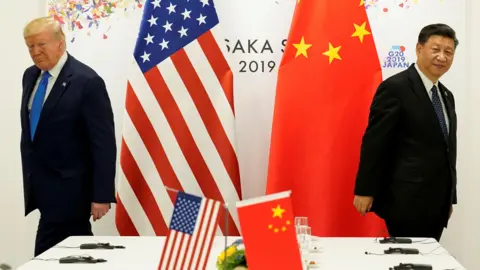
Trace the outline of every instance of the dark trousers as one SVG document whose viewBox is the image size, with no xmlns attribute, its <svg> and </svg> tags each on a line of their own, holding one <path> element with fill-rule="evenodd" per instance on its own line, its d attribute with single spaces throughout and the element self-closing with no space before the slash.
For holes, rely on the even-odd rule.
<svg viewBox="0 0 480 270">
<path fill-rule="evenodd" d="M 56 245 L 65 239 L 71 236 L 91 236 L 93 235 L 89 218 L 81 220 L 70 221 L 62 222 L 52 222 L 41 217 L 39 223 L 37 231 L 34 256 L 37 256 Z"/>
<path fill-rule="evenodd" d="M 428 224 L 429 223 L 405 222 L 397 222 L 389 220 L 385 220 L 388 231 L 391 237 L 407 237 L 414 238 L 412 237 L 425 238 L 435 238 L 439 243 L 444 227 L 444 222 L 439 222 Z"/>
</svg>

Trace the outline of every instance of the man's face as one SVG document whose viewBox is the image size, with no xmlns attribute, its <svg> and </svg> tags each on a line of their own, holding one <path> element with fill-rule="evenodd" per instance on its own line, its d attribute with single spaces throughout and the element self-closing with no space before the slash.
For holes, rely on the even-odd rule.
<svg viewBox="0 0 480 270">
<path fill-rule="evenodd" d="M 426 43 L 422 45 L 417 43 L 416 51 L 418 64 L 424 69 L 423 71 L 428 78 L 432 80 L 437 80 L 445 73 L 449 70 L 452 64 L 454 57 L 455 51 L 454 42 L 451 38 L 435 35 L 430 37 Z"/>
<path fill-rule="evenodd" d="M 27 46 L 31 57 L 36 66 L 42 70 L 50 70 L 57 64 L 63 53 L 63 41 L 59 39 L 54 39 L 53 32 L 47 29 L 34 35 L 28 36 L 25 40 Z"/>
</svg>

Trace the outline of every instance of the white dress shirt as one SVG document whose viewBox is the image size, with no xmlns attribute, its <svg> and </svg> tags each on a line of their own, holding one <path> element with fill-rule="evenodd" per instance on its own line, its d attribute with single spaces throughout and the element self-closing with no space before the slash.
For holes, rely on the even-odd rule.
<svg viewBox="0 0 480 270">
<path fill-rule="evenodd" d="M 428 95 L 431 101 L 432 99 L 432 94 L 431 90 L 434 84 L 435 86 L 436 84 L 438 94 L 440 99 L 445 120 L 446 121 L 447 131 L 449 131 L 449 120 L 442 94 L 438 84 L 438 81 L 434 83 L 426 77 L 424 73 L 420 70 L 417 64 L 414 65 L 421 78 L 426 90 Z"/>
<path fill-rule="evenodd" d="M 50 70 L 47 72 L 49 72 L 51 76 L 49 77 L 44 102 L 46 101 L 61 71 L 67 60 L 68 56 L 67 52 L 65 52 L 59 60 L 57 64 Z M 44 72 L 43 70 L 40 75 L 35 84 L 34 89 L 30 97 L 28 105 L 28 109 L 30 112 L 33 101 L 33 99 L 35 95 L 41 80 L 42 75 Z"/>
</svg>

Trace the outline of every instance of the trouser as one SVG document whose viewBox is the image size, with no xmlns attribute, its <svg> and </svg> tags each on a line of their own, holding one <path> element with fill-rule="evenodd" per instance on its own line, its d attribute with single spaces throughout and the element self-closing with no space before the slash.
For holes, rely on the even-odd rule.
<svg viewBox="0 0 480 270">
<path fill-rule="evenodd" d="M 34 253 L 35 257 L 39 255 L 52 247 L 56 245 L 65 239 L 71 236 L 91 236 L 93 235 L 90 222 L 88 218 L 81 220 L 76 220 L 59 222 L 57 221 L 53 222 L 41 217 L 39 223 L 37 231 L 35 246 L 35 251 Z"/>
<path fill-rule="evenodd" d="M 451 204 L 448 202 L 443 205 L 441 213 L 442 213 L 439 217 L 435 218 L 426 218 L 414 220 L 395 220 L 385 219 L 385 222 L 390 235 L 390 236 L 395 237 L 408 237 L 431 238 L 435 238 L 439 242 L 445 227 L 448 223 Z"/>
</svg>

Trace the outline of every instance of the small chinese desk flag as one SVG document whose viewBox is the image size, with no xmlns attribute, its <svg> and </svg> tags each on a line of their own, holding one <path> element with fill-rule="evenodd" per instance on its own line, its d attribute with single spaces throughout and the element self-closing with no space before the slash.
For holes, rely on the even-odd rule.
<svg viewBox="0 0 480 270">
<path fill-rule="evenodd" d="M 241 230 L 241 234 L 244 242 L 247 262 L 249 270 L 266 269 L 277 269 L 302 270 L 302 263 L 294 224 L 290 194 L 290 191 L 283 192 L 237 202 L 237 207 Z"/>
</svg>

